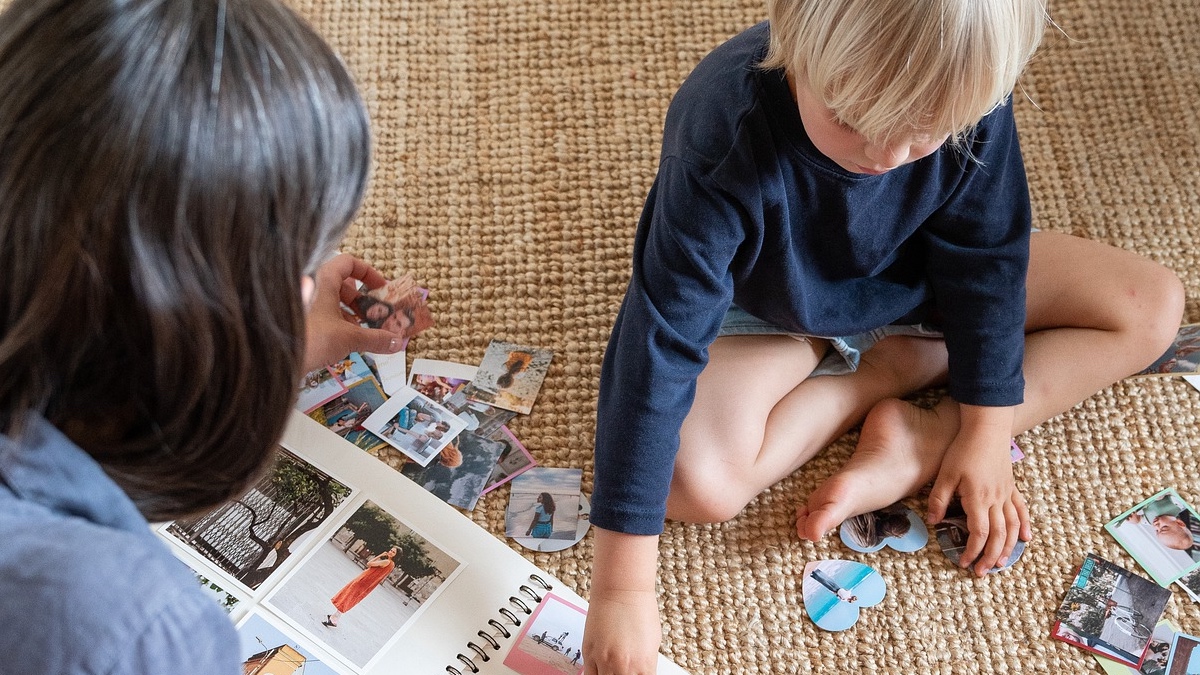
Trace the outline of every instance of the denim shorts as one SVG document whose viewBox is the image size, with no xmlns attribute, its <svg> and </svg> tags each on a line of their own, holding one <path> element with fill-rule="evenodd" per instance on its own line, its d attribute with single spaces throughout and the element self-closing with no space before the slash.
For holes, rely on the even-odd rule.
<svg viewBox="0 0 1200 675">
<path fill-rule="evenodd" d="M 811 338 L 827 340 L 831 348 L 814 369 L 810 377 L 824 375 L 840 375 L 856 371 L 864 353 L 885 337 L 896 335 L 936 338 L 942 337 L 942 333 L 926 324 L 904 325 L 898 324 L 888 325 L 852 336 L 832 337 L 800 334 L 791 332 L 754 316 L 736 305 L 731 305 L 721 325 L 718 336 L 771 335 L 785 335 L 798 340 L 807 341 Z"/>
</svg>

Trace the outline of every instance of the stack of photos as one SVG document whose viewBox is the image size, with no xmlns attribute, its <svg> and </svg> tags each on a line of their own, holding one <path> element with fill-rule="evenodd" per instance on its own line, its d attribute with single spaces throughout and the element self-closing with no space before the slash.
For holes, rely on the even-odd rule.
<svg viewBox="0 0 1200 675">
<path fill-rule="evenodd" d="M 492 340 L 479 366 L 417 358 L 406 377 L 404 351 L 389 355 L 356 353 L 305 375 L 296 408 L 455 507 L 472 510 L 482 495 L 535 466 L 534 457 L 505 425 L 517 415 L 530 413 L 554 354 L 549 350 Z M 393 331 L 405 342 L 434 323 L 427 304 L 429 293 L 407 274 L 380 287 L 360 294 L 343 307 L 365 327 Z"/>
<path fill-rule="evenodd" d="M 376 360 L 356 353 L 309 375 L 306 380 L 335 383 L 297 404 L 312 418 L 454 506 L 471 511 L 483 495 L 537 465 L 532 455 L 505 425 L 518 413 L 468 398 L 466 390 L 482 369 L 478 366 L 416 358 L 407 381 L 392 388 L 393 395 L 389 397 L 374 367 Z M 540 383 L 550 356 L 540 356 L 536 364 L 532 360 L 521 372 L 532 372 Z M 516 346 L 515 351 L 524 354 L 550 354 L 546 351 Z M 514 346 L 494 341 L 492 345 L 507 345 L 497 353 L 508 354 Z M 508 359 L 493 354 L 491 361 L 502 365 Z M 494 381 L 503 373 L 492 373 L 488 378 Z"/>
<path fill-rule="evenodd" d="M 200 585 L 209 591 L 239 625 L 246 672 L 294 672 L 271 664 L 303 664 L 304 673 L 359 673 L 373 666 L 380 656 L 435 600 L 462 567 L 461 561 L 423 533 L 311 463 L 279 447 L 274 468 L 242 497 L 204 514 L 166 524 L 157 531 L 181 560 L 192 568 Z"/>
<path fill-rule="evenodd" d="M 1161 618 L 1171 593 L 1150 581 L 1093 554 L 1088 554 L 1058 610 L 1051 637 L 1107 657 L 1124 665 L 1139 668 L 1149 649 L 1152 633 Z"/>
<path fill-rule="evenodd" d="M 1105 525 L 1105 529 L 1122 545 L 1148 574 L 1162 586 L 1166 586 L 1200 569 L 1200 514 L 1179 496 L 1174 488 L 1167 488 L 1138 504 Z"/>
</svg>

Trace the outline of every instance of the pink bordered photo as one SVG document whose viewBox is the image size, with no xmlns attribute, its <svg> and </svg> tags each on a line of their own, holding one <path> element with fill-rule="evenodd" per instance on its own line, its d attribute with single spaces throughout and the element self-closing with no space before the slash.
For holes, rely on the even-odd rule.
<svg viewBox="0 0 1200 675">
<path fill-rule="evenodd" d="M 495 437 L 504 447 L 494 467 L 483 491 L 483 495 L 516 477 L 537 465 L 533 457 L 521 442 L 506 427 L 502 426 L 499 433 Z"/>
<path fill-rule="evenodd" d="M 582 672 L 582 644 L 586 614 L 585 610 L 554 594 L 547 593 L 531 614 L 508 656 L 504 659 L 504 665 L 522 675 L 577 675 Z"/>
</svg>

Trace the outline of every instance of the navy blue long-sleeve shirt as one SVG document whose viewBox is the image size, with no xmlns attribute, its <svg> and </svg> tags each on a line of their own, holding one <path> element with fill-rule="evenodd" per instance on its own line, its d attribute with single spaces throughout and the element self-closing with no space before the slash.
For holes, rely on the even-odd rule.
<svg viewBox="0 0 1200 675">
<path fill-rule="evenodd" d="M 667 113 L 659 170 L 646 202 L 635 240 L 632 276 L 605 355 L 600 382 L 591 521 L 601 528 L 636 534 L 660 534 L 682 423 L 692 405 L 697 377 L 707 363 L 708 350 L 731 303 L 792 332 L 827 337 L 852 335 L 893 323 L 934 322 L 943 330 L 949 355 L 949 392 L 960 403 L 1004 407 L 1022 402 L 1026 271 L 1031 220 L 1029 194 L 1010 104 L 986 116 L 960 150 L 947 146 L 926 157 L 878 176 L 850 173 L 822 155 L 808 139 L 783 72 L 758 69 L 769 39 L 765 22 L 733 38 L 705 57 L 679 89 Z"/>
</svg>

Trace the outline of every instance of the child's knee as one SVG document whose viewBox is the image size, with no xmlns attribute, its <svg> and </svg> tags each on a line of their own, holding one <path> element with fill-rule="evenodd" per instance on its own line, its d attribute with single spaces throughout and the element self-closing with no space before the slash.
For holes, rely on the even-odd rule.
<svg viewBox="0 0 1200 675">
<path fill-rule="evenodd" d="M 1137 308 L 1136 315 L 1130 319 L 1130 329 L 1139 333 L 1139 339 L 1156 358 L 1171 344 L 1177 334 L 1183 315 L 1186 297 L 1184 286 L 1177 275 L 1170 269 L 1151 261 L 1147 260 L 1139 275 L 1138 286 L 1131 291 L 1131 304 Z"/>
<path fill-rule="evenodd" d="M 730 467 L 698 466 L 694 463 L 687 466 L 676 465 L 668 499 L 668 517 L 673 520 L 697 523 L 718 523 L 730 520 L 742 511 L 750 499 L 747 495 L 747 488 Z"/>
</svg>

